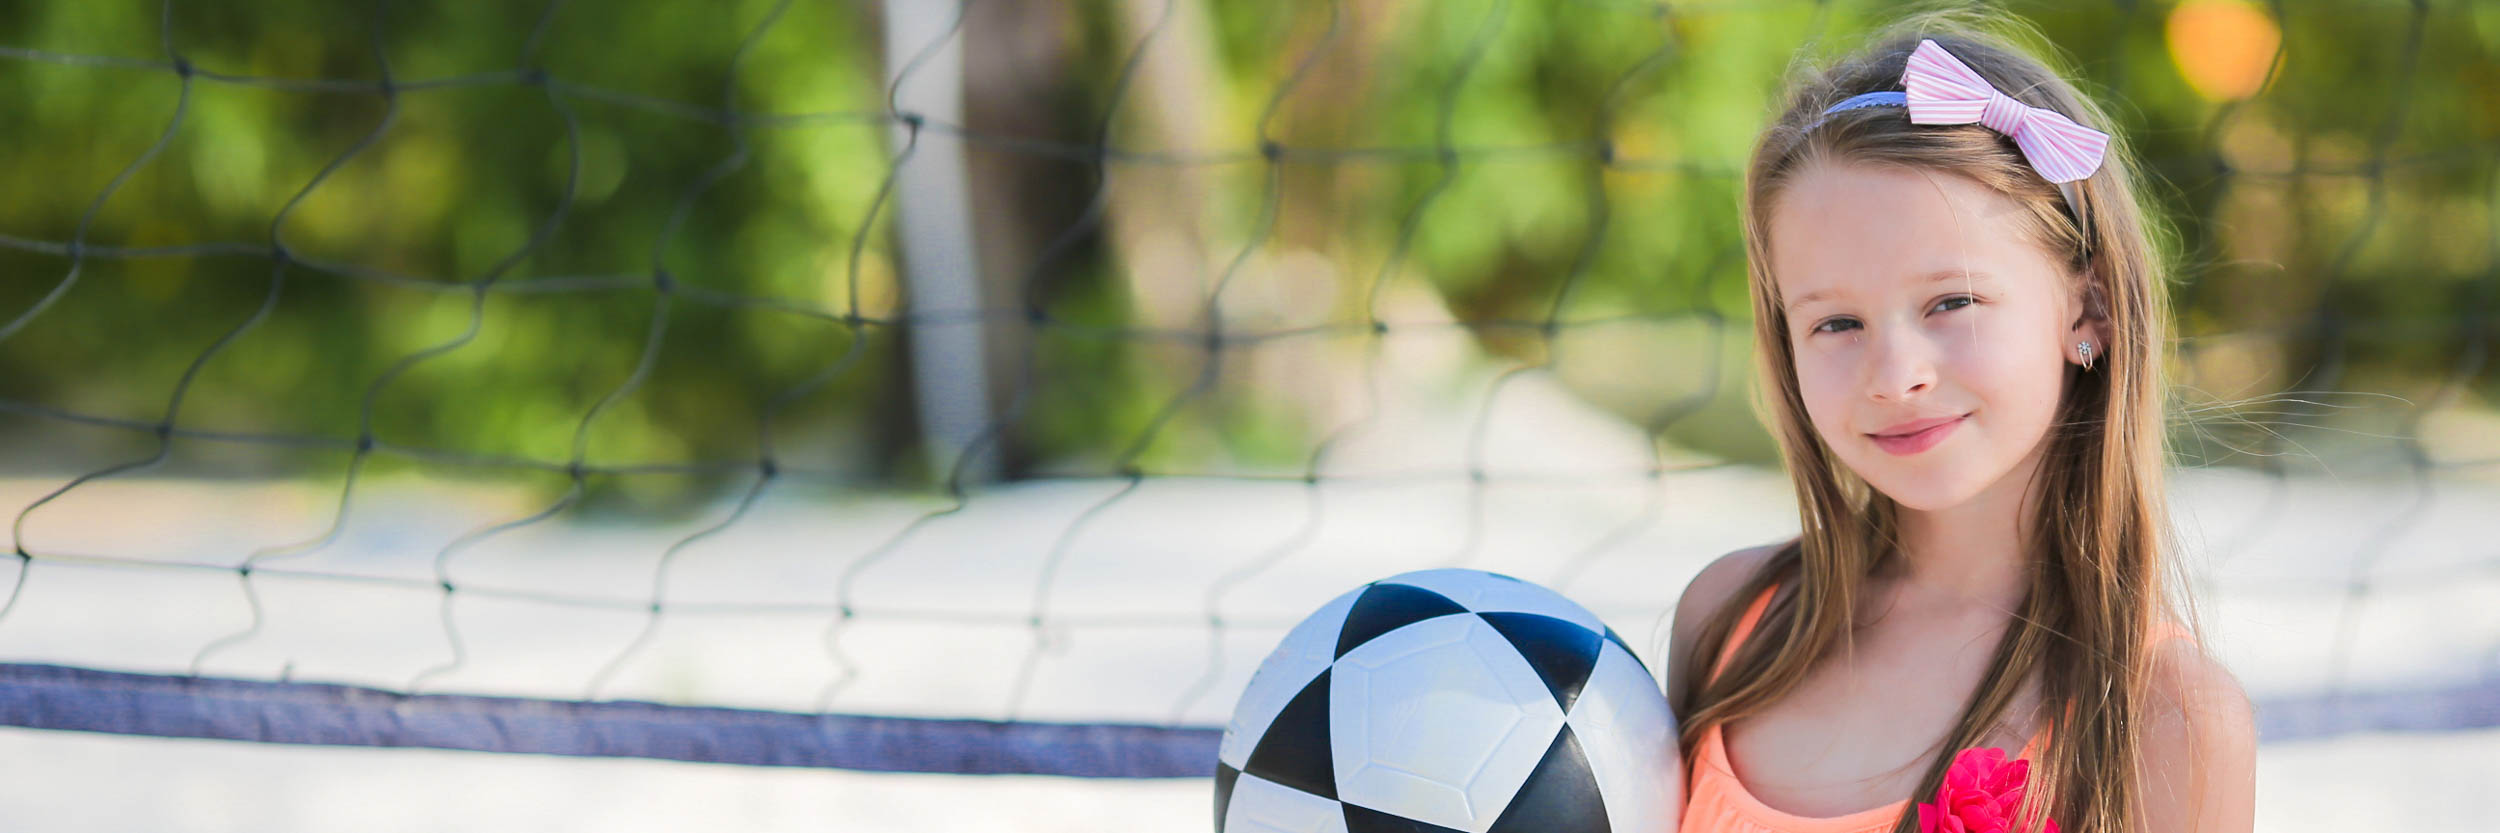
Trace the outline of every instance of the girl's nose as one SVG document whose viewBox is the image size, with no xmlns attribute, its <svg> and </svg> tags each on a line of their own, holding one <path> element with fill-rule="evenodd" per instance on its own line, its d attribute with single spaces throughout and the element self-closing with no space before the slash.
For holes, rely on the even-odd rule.
<svg viewBox="0 0 2500 833">
<path fill-rule="evenodd" d="M 1914 327 L 1887 327 L 1888 332 L 1876 337 L 1877 345 L 1871 357 L 1867 393 L 1875 401 L 1898 403 L 1908 401 L 1926 392 L 1934 384 L 1936 359 L 1934 345 Z"/>
</svg>

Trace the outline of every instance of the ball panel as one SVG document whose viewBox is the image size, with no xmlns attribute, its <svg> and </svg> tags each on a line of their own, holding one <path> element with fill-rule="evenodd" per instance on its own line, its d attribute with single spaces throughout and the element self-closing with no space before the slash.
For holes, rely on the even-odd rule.
<svg viewBox="0 0 2500 833">
<path fill-rule="evenodd" d="M 1245 773 L 1238 778 L 1219 833 L 1349 833 L 1338 801 L 1306 793 Z"/>
<path fill-rule="evenodd" d="M 1477 616 L 1461 615 L 1424 620 L 1381 636 L 1351 651 L 1330 672 L 1334 679 L 1330 704 L 1338 799 L 1377 810 L 1473 833 L 1482 832 L 1533 768 L 1561 725 L 1564 715 L 1535 671 L 1502 634 Z"/>
<path fill-rule="evenodd" d="M 1465 568 L 1439 568 L 1400 574 L 1381 581 L 1418 587 L 1443 595 L 1477 612 L 1515 612 L 1545 615 L 1576 623 L 1593 631 L 1602 631 L 1605 625 L 1588 611 L 1553 590 L 1509 576 Z"/>
<path fill-rule="evenodd" d="M 1604 638 L 1599 633 L 1565 620 L 1535 614 L 1513 613 L 1485 613 L 1479 615 L 1505 637 L 1539 675 L 1561 710 L 1568 713 L 1595 663 Z"/>
<path fill-rule="evenodd" d="M 1345 804 L 1343 811 L 1347 833 L 1466 833 L 1454 829 L 1376 811 L 1353 804 Z"/>
<path fill-rule="evenodd" d="M 1647 669 L 1646 664 L 1640 658 L 1640 654 L 1612 628 L 1608 627 L 1604 631 L 1604 638 L 1618 646 L 1630 656 L 1636 664 L 1641 666 L 1646 674 Z"/>
<path fill-rule="evenodd" d="M 1542 759 L 1487 833 L 1610 833 L 1606 806 L 1606 795 L 1602 793 L 1574 733 L 1567 725 L 1553 740 Z"/>
<path fill-rule="evenodd" d="M 1346 653 L 1380 635 L 1415 622 L 1431 618 L 1467 612 L 1466 608 L 1440 594 L 1421 588 L 1396 583 L 1376 583 L 1364 589 L 1347 615 L 1334 650 L 1334 656 L 1342 658 Z"/>
<path fill-rule="evenodd" d="M 1600 792 L 1608 798 L 1605 807 L 1611 829 L 1617 833 L 1668 833 L 1674 830 L 1683 805 L 1684 774 L 1676 737 L 1677 724 L 1656 681 L 1631 653 L 1608 641 L 1602 647 L 1583 694 L 1568 717 L 1570 731 L 1580 740 Z"/>
<path fill-rule="evenodd" d="M 1234 788 L 1241 773 L 1238 769 L 1219 762 L 1215 778 L 1214 807 L 1214 819 L 1215 833 L 1224 833 L 1226 817 Z"/>
<path fill-rule="evenodd" d="M 1331 712 L 1332 670 L 1321 673 L 1282 710 L 1252 751 L 1244 771 L 1267 780 L 1332 799 L 1337 797 L 1336 779 L 1330 750 L 1332 745 Z"/>
<path fill-rule="evenodd" d="M 1277 647 L 1257 669 L 1238 700 L 1219 746 L 1219 762 L 1238 768 L 1246 767 L 1253 749 L 1277 715 L 1312 679 L 1327 669 L 1336 655 L 1334 647 L 1348 612 L 1365 588 L 1358 588 L 1332 599 L 1289 631 Z"/>
</svg>

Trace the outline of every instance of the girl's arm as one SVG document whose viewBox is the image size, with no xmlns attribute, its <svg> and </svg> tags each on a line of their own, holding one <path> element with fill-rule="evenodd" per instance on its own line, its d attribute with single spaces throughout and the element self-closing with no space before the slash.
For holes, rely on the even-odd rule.
<svg viewBox="0 0 2500 833">
<path fill-rule="evenodd" d="M 2142 823 L 2133 827 L 2146 833 L 2246 833 L 2253 830 L 2255 735 L 2251 705 L 2239 683 L 2225 668 L 2202 653 L 2191 640 L 2168 640 L 2155 651 L 2144 719 L 2142 741 Z"/>
</svg>

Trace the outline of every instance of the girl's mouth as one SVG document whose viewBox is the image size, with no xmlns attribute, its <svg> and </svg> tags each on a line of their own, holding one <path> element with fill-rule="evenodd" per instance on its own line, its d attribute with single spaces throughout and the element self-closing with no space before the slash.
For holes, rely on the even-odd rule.
<svg viewBox="0 0 2500 833">
<path fill-rule="evenodd" d="M 1912 433 L 1897 435 L 1869 435 L 1878 447 L 1889 453 L 1897 455 L 1909 455 L 1919 453 L 1941 442 L 1970 416 L 1966 414 Z"/>
</svg>

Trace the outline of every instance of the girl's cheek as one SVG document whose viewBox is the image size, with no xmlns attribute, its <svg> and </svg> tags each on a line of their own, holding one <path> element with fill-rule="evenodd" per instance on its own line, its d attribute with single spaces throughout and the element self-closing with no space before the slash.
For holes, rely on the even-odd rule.
<svg viewBox="0 0 2500 833">
<path fill-rule="evenodd" d="M 1967 368 L 1970 376 L 1992 388 L 2020 387 L 2026 377 L 2036 372 L 2030 365 L 2037 362 L 2038 352 L 2029 348 L 2009 349 L 2014 345 L 2024 345 L 2037 338 L 2036 333 L 2007 321 L 2010 316 L 1991 316 L 1974 324 L 1975 338 L 1968 336 L 1956 339 L 1955 350 L 1958 362 Z M 1990 346 L 1983 349 L 1968 342 Z"/>
<path fill-rule="evenodd" d="M 1821 400 L 1827 402 L 1847 399 L 1849 388 L 1856 384 L 1857 372 L 1855 365 L 1860 352 L 1843 343 L 1818 343 L 1810 341 L 1798 353 L 1799 384 L 1805 397 L 1810 401 Z M 1834 336 L 1822 336 L 1828 340 L 1839 338 Z"/>
<path fill-rule="evenodd" d="M 1829 443 L 1831 423 L 1846 396 L 1844 391 L 1846 372 L 1840 357 L 1808 347 L 1801 347 L 1797 355 L 1797 372 L 1800 394 L 1807 408 L 1810 421 L 1817 432 L 1823 434 Z"/>
</svg>

